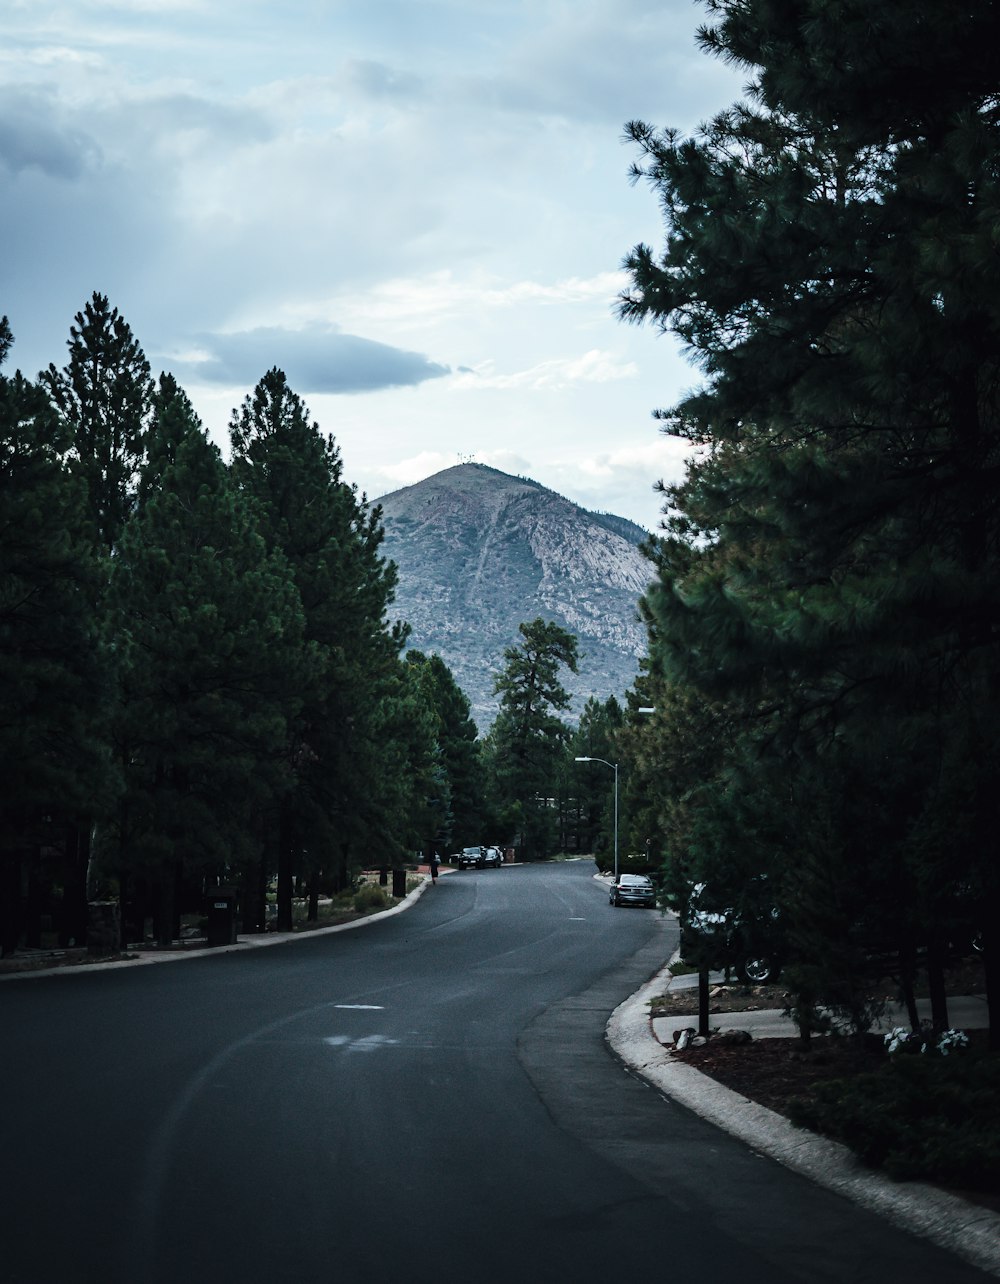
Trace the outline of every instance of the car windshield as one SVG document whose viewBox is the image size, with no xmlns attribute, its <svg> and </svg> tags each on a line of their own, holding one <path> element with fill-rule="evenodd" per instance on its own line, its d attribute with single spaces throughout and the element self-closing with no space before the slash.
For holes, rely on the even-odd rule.
<svg viewBox="0 0 1000 1284">
<path fill-rule="evenodd" d="M 620 877 L 619 881 L 620 885 L 641 886 L 645 887 L 650 885 L 650 881 L 645 875 L 635 875 L 625 874 Z"/>
</svg>

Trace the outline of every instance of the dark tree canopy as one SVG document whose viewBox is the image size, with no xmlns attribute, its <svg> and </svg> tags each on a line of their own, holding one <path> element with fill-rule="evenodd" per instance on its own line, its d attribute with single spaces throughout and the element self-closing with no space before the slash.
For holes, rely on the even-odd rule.
<svg viewBox="0 0 1000 1284">
<path fill-rule="evenodd" d="M 992 1025 L 1000 1032 L 1000 940 L 992 937 L 1000 903 L 1000 876 L 989 837 L 996 830 L 996 729 L 1000 724 L 1000 492 L 995 477 L 1000 445 L 1000 264 L 993 245 L 1000 207 L 1000 84 L 991 55 L 1000 22 L 997 6 L 914 0 L 876 8 L 858 1 L 709 0 L 703 47 L 747 70 L 750 93 L 689 138 L 636 121 L 626 131 L 640 150 L 633 177 L 650 183 L 663 210 L 666 237 L 660 252 L 639 244 L 625 260 L 632 282 L 620 301 L 624 319 L 651 322 L 682 337 L 704 374 L 703 386 L 659 414 L 666 429 L 701 445 L 683 483 L 667 489 L 664 532 L 649 548 L 659 576 L 645 599 L 653 677 L 663 698 L 695 715 L 691 732 L 712 708 L 721 712 L 711 795 L 665 803 L 681 863 L 726 865 L 728 800 L 772 857 L 774 880 L 804 922 L 816 924 L 820 879 L 794 875 L 804 841 L 817 845 L 811 811 L 821 782 L 836 832 L 826 846 L 827 871 L 854 867 L 903 898 L 907 930 L 935 954 L 940 944 L 929 901 L 970 909 L 966 888 L 976 887 L 989 944 Z M 857 795 L 856 763 L 878 772 L 867 810 L 835 803 Z M 863 931 L 876 937 L 890 901 L 873 890 Z M 817 957 L 835 938 L 830 923 L 809 938 Z M 962 773 L 969 782 L 958 840 L 956 782 Z M 883 833 L 868 824 L 872 807 L 892 820 Z M 785 819 L 780 842 L 767 821 L 782 808 Z M 747 790 L 769 806 L 749 819 Z"/>
<path fill-rule="evenodd" d="M 406 634 L 386 619 L 395 590 L 396 568 L 381 556 L 382 529 L 379 509 L 371 509 L 343 479 L 340 454 L 331 437 L 324 437 L 281 370 L 272 368 L 231 418 L 232 472 L 237 486 L 257 513 L 268 547 L 284 556 L 304 610 L 306 641 L 317 649 L 319 663 L 293 729 L 288 755 L 294 785 L 284 798 L 277 816 L 279 860 L 279 923 L 290 925 L 292 878 L 298 852 L 329 853 L 325 863 L 345 868 L 349 852 L 365 850 L 394 829 L 390 819 L 399 806 L 379 785 L 385 778 L 382 750 L 390 745 L 379 722 L 384 714 L 396 725 L 388 697 L 395 698 L 400 649 Z"/>
<path fill-rule="evenodd" d="M 136 481 L 144 452 L 144 440 L 151 412 L 153 387 L 149 365 L 128 324 L 104 295 L 95 293 L 70 328 L 69 361 L 61 371 L 52 363 L 40 377 L 57 411 L 72 432 L 72 465 L 85 480 L 95 541 L 99 547 L 109 551 L 116 545 L 133 505 Z"/>
<path fill-rule="evenodd" d="M 561 667 L 577 672 L 577 639 L 558 625 L 539 618 L 519 626 L 521 642 L 504 650 L 505 668 L 496 676 L 494 690 L 501 696 L 500 710 L 490 734 L 487 751 L 493 793 L 505 816 L 508 833 L 519 833 L 521 848 L 531 857 L 547 855 L 555 843 L 558 782 L 569 727 L 557 715 L 569 708 L 570 698 L 559 679 Z"/>
<path fill-rule="evenodd" d="M 101 579 L 90 540 L 84 487 L 62 462 L 65 434 L 42 389 L 19 374 L 0 377 L 0 757 L 4 783 L 0 817 L 0 952 L 12 953 L 21 930 L 21 890 L 24 879 L 37 889 L 75 880 L 76 870 L 67 874 L 55 856 L 42 857 L 42 848 L 54 853 L 62 828 L 109 804 L 115 786 L 105 733 L 109 689 L 107 654 L 98 609 Z M 9 329 L 3 325 L 1 349 L 10 347 Z"/>
</svg>

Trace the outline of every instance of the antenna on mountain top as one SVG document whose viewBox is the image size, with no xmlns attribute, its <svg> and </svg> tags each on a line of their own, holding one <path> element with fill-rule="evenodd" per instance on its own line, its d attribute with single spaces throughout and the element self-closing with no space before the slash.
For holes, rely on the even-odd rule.
<svg viewBox="0 0 1000 1284">
<path fill-rule="evenodd" d="M 460 464 L 476 463 L 475 455 L 474 453 L 468 454 L 462 454 L 460 451 L 457 455 Z"/>
</svg>

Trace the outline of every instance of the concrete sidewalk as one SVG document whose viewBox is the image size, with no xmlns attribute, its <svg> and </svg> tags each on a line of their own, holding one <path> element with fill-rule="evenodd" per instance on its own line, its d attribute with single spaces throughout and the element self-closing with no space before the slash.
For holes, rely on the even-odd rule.
<svg viewBox="0 0 1000 1284">
<path fill-rule="evenodd" d="M 709 1013 L 709 1025 L 712 1030 L 746 1030 L 755 1038 L 793 1038 L 797 1036 L 797 1029 L 793 1020 L 777 1009 L 728 1013 L 724 1012 Z M 989 1025 L 986 998 L 985 994 L 948 998 L 948 1012 L 951 1025 L 958 1029 L 986 1029 Z M 685 1016 L 672 1015 L 651 1018 L 652 1032 L 661 1044 L 672 1045 L 674 1030 L 698 1025 L 697 1015 Z M 887 1032 L 899 1026 L 910 1028 L 905 1007 L 891 1004 L 881 1020 L 872 1027 L 876 1032 Z M 697 975 L 671 978 L 669 985 L 670 992 L 697 990 Z M 930 1018 L 930 1000 L 917 1000 L 919 1016 Z M 697 1006 L 697 995 L 692 993 L 692 1003 Z"/>
<path fill-rule="evenodd" d="M 791 1124 L 786 1118 L 731 1090 L 685 1063 L 658 1037 L 657 1028 L 671 1045 L 674 1029 L 697 1023 L 697 1017 L 650 1018 L 650 1002 L 671 987 L 670 968 L 665 968 L 614 1011 L 606 1027 L 609 1044 L 627 1065 L 667 1096 L 751 1146 L 811 1180 L 862 1205 L 916 1235 L 928 1239 L 988 1273 L 1000 1277 L 1000 1215 L 929 1185 L 915 1182 L 898 1183 L 862 1167 L 847 1148 Z M 712 1024 L 724 1028 L 748 1028 L 755 1037 L 788 1037 L 790 1022 L 778 1011 L 712 1015 Z M 962 1001 L 974 1022 L 985 1017 L 985 1003 L 975 998 Z M 949 1000 L 949 1010 L 956 1025 L 969 1024 L 959 1020 L 958 1000 Z"/>
</svg>

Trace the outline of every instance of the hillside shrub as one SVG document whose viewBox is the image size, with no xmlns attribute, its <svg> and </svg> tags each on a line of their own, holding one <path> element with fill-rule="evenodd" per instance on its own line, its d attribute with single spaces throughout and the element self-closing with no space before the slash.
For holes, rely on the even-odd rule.
<svg viewBox="0 0 1000 1284">
<path fill-rule="evenodd" d="M 378 884 L 364 884 L 355 894 L 353 898 L 354 909 L 360 912 L 385 908 L 389 903 L 389 899 L 384 888 Z"/>
<path fill-rule="evenodd" d="M 880 1168 L 895 1179 L 921 1179 L 979 1189 L 996 1189 L 1000 1170 L 1000 1056 L 971 1051 L 959 1057 L 894 1055 L 877 1071 L 818 1085 L 812 1097 L 790 1101 L 788 1115 L 797 1126 L 809 1128 L 848 1146 L 867 1166 Z"/>
</svg>

